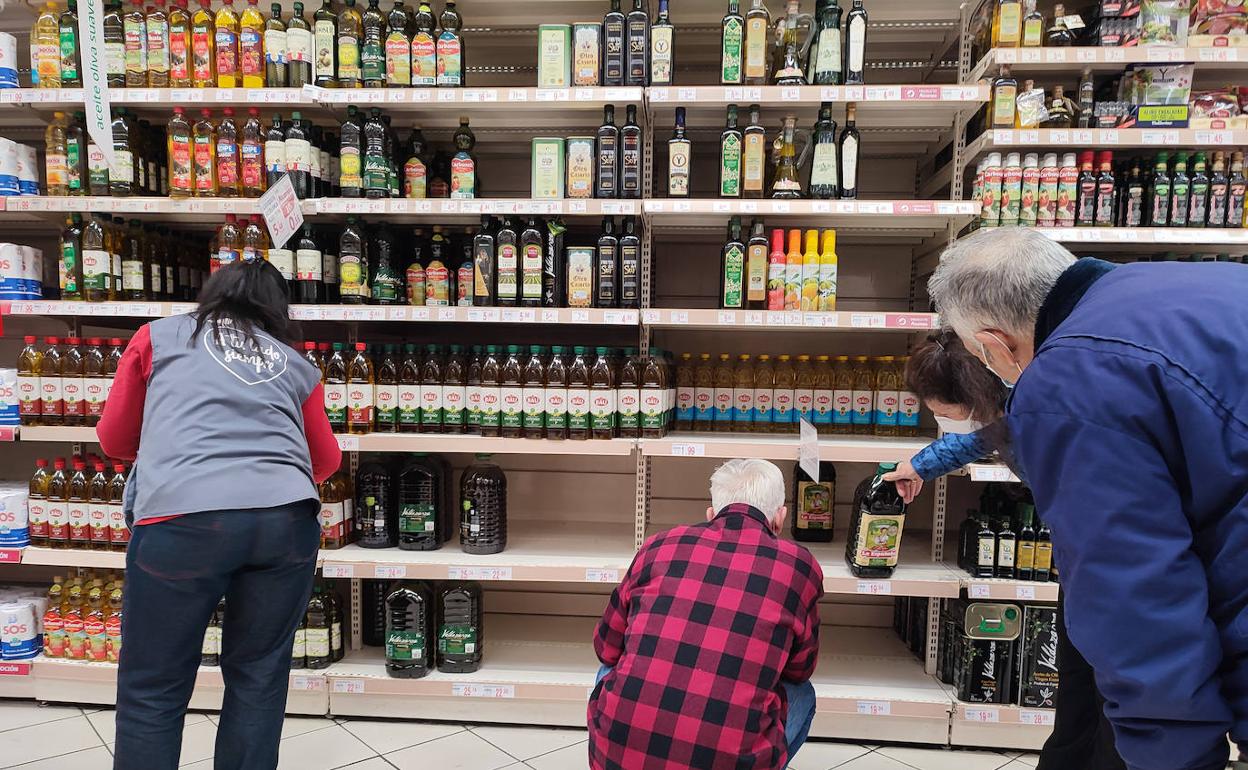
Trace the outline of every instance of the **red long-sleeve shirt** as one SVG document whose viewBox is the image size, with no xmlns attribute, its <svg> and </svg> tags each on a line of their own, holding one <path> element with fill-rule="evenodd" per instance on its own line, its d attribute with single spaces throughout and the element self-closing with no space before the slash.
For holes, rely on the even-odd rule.
<svg viewBox="0 0 1248 770">
<path fill-rule="evenodd" d="M 132 337 L 123 355 L 97 429 L 97 437 L 105 455 L 128 461 L 135 460 L 140 450 L 142 425 L 147 386 L 152 370 L 152 348 L 148 327 L 144 324 Z M 319 484 L 335 472 L 341 464 L 341 453 L 325 413 L 322 387 L 318 383 L 302 405 L 304 431 L 308 446 L 314 481 Z M 146 524 L 166 520 L 171 516 L 141 521 Z M 168 426 L 168 430 L 176 430 L 178 426 Z"/>
</svg>

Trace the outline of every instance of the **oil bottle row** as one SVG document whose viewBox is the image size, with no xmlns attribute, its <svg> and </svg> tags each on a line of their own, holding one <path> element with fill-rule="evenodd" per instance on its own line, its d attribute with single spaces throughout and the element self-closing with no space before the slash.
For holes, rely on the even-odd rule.
<svg viewBox="0 0 1248 770">
<path fill-rule="evenodd" d="M 326 0 L 308 21 L 302 3 L 293 4 L 293 16 L 283 20 L 281 3 L 273 3 L 267 17 L 256 0 L 249 0 L 241 13 L 235 11 L 233 0 L 224 0 L 214 14 L 209 0 L 198 0 L 198 8 L 192 14 L 186 0 L 158 0 L 150 6 L 113 0 L 107 3 L 103 20 L 105 77 L 109 87 L 194 87 L 245 88 L 318 86 L 331 88 L 390 87 L 463 87 L 466 73 L 462 18 L 453 0 L 447 0 L 436 21 L 430 0 L 421 0 L 413 11 L 400 0 L 385 14 L 374 0 L 361 13 L 354 0 L 346 0 L 336 13 L 332 0 Z M 37 18 L 31 37 L 31 66 L 33 85 L 45 88 L 82 86 L 81 58 L 76 3 L 70 0 L 67 9 L 59 13 L 56 3 L 48 2 Z"/>
<path fill-rule="evenodd" d="M 785 230 L 771 229 L 769 244 L 762 219 L 754 218 L 746 241 L 739 216 L 730 220 L 728 238 L 722 251 L 719 306 L 725 309 L 832 312 L 836 309 L 838 261 L 835 230 L 806 230 L 803 251 L 802 230 L 789 229 L 785 250 Z"/>
<path fill-rule="evenodd" d="M 734 363 L 726 352 L 713 361 L 710 353 L 701 353 L 695 362 L 691 354 L 683 353 L 676 369 L 676 429 L 723 432 L 797 432 L 800 419 L 808 420 L 820 433 L 895 436 L 917 436 L 920 408 L 918 397 L 904 389 L 902 375 L 907 357 L 886 356 L 874 358 L 858 356 L 800 355 L 739 355 Z"/>
<path fill-rule="evenodd" d="M 481 667 L 484 651 L 484 619 L 482 590 L 479 584 L 468 582 L 430 582 L 404 581 L 391 584 L 385 581 L 365 580 L 363 588 L 363 643 L 367 646 L 384 647 L 387 673 L 397 678 L 421 678 L 435 669 L 445 673 L 473 673 Z"/>
<path fill-rule="evenodd" d="M 22 425 L 48 425 L 93 426 L 99 422 L 126 343 L 121 338 L 109 338 L 106 345 L 104 338 L 45 337 L 41 346 L 35 336 L 26 336 L 17 361 L 19 413 Z"/>
<path fill-rule="evenodd" d="M 47 599 L 42 618 L 43 638 L 43 653 L 45 657 L 96 662 L 119 663 L 122 647 L 122 618 L 124 583 L 122 574 L 108 571 L 100 573 L 88 573 L 67 577 L 55 576 L 47 592 Z"/>
<path fill-rule="evenodd" d="M 193 301 L 205 279 L 209 262 L 198 255 L 200 246 L 194 245 L 191 236 L 171 230 L 166 226 L 93 214 L 74 213 L 66 217 L 65 225 L 60 234 L 58 267 L 60 296 L 63 300 L 97 302 L 117 300 L 145 301 L 154 300 Z M 267 232 L 258 216 L 253 223 L 244 220 L 240 233 L 255 253 L 258 243 L 267 242 Z"/>
<path fill-rule="evenodd" d="M 102 150 L 86 130 L 85 113 L 78 111 L 73 113 L 55 112 L 45 132 L 45 185 L 49 195 L 129 196 L 134 195 L 160 196 L 169 195 L 169 174 L 164 132 L 147 121 L 138 119 L 130 109 L 119 107 L 112 110 L 111 127 L 114 165 L 109 167 Z"/>
<path fill-rule="evenodd" d="M 1064 153 L 1059 164 L 1057 153 L 1006 153 L 991 153 L 978 163 L 972 198 L 982 201 L 980 226 L 1014 226 L 1063 227 L 1079 226 L 1239 228 L 1245 227 L 1245 198 L 1248 187 L 1242 152 L 1231 152 L 1228 173 L 1226 152 L 1213 151 L 1211 169 L 1206 152 L 1157 153 L 1149 171 L 1146 158 L 1138 156 L 1115 163 L 1113 151 Z"/>
<path fill-rule="evenodd" d="M 305 343 L 304 356 L 322 370 L 326 412 L 335 431 L 352 433 L 389 432 L 463 433 L 511 438 L 564 439 L 658 438 L 667 433 L 677 397 L 668 353 L 652 347 L 644 356 L 636 348 L 497 345 L 451 346 L 400 344 L 370 345 L 355 342 L 353 354 L 344 343 Z"/>
<path fill-rule="evenodd" d="M 1027 490 L 1013 485 L 988 484 L 981 494 L 979 511 L 970 510 L 959 530 L 958 565 L 976 577 L 992 577 L 1041 582 L 1056 580 L 1056 571 L 1053 564 L 1051 535 L 1047 525 L 1036 516 L 1035 507 Z"/>
<path fill-rule="evenodd" d="M 303 617 L 293 637 L 291 669 L 324 669 L 345 656 L 343 629 L 344 605 L 328 580 L 314 583 Z M 223 646 L 224 630 L 228 616 L 227 601 L 223 597 L 216 606 L 205 631 L 201 649 L 201 666 L 220 666 Z"/>
<path fill-rule="evenodd" d="M 403 459 L 380 455 L 361 464 L 354 478 L 342 470 L 321 484 L 322 547 L 333 550 L 354 541 L 362 548 L 394 548 L 419 551 L 438 550 L 459 530 L 461 548 L 465 553 L 481 555 L 502 552 L 507 543 L 507 498 L 505 473 L 484 454 L 476 455 L 476 461 L 462 472 L 457 489 L 450 463 L 440 456 L 417 452 Z"/>
<path fill-rule="evenodd" d="M 32 546 L 94 550 L 124 551 L 130 539 L 130 531 L 126 524 L 124 509 L 124 491 L 128 470 L 120 461 L 108 462 L 91 453 L 84 457 L 54 458 L 50 472 L 46 458 L 36 460 L 36 469 L 29 482 L 28 507 L 30 542 Z"/>
</svg>

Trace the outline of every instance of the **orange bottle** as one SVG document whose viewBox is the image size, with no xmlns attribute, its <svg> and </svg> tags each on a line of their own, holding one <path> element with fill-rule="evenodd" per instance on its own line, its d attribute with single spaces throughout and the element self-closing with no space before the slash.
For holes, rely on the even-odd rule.
<svg viewBox="0 0 1248 770">
<path fill-rule="evenodd" d="M 358 341 L 355 345 L 356 354 L 349 363 L 347 369 L 347 425 L 349 434 L 366 434 L 371 431 L 373 422 L 374 396 L 374 372 L 371 360 L 367 353 L 367 344 Z"/>
<path fill-rule="evenodd" d="M 233 88 L 241 85 L 239 62 L 239 20 L 233 9 L 233 0 L 223 0 L 223 6 L 218 9 L 215 20 L 216 76 L 217 88 Z"/>
<path fill-rule="evenodd" d="M 44 656 L 51 658 L 60 658 L 65 656 L 66 640 L 64 630 L 64 623 L 61 609 L 64 598 L 65 587 L 61 576 L 55 576 L 47 594 L 47 607 L 44 613 L 42 621 L 44 640 Z"/>
</svg>

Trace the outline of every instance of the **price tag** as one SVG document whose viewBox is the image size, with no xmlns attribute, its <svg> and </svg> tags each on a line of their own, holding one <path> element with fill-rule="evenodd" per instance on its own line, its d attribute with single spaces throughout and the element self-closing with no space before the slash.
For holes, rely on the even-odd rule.
<svg viewBox="0 0 1248 770">
<path fill-rule="evenodd" d="M 1040 144 L 1040 135 L 1038 130 L 1026 130 L 1019 133 L 1020 144 Z"/>
<path fill-rule="evenodd" d="M 1018 714 L 1019 722 L 1021 724 L 1041 726 L 1051 726 L 1055 724 L 1055 713 L 1053 710 L 1041 709 L 1021 709 Z"/>
<path fill-rule="evenodd" d="M 573 323 L 590 323 L 590 311 L 583 309 L 573 309 L 570 314 L 570 321 Z"/>
<path fill-rule="evenodd" d="M 301 206 L 293 188 L 289 175 L 283 175 L 278 182 L 262 195 L 259 201 L 260 210 L 263 216 L 274 247 L 279 248 L 285 245 L 290 237 L 303 226 L 304 219 Z"/>
<path fill-rule="evenodd" d="M 761 311 L 747 311 L 745 314 L 745 324 L 748 326 L 761 326 L 764 322 L 764 313 Z"/>
<path fill-rule="evenodd" d="M 426 321 L 430 320 L 430 312 L 429 308 L 423 307 L 415 307 L 410 309 L 410 320 L 415 321 Z"/>
<path fill-rule="evenodd" d="M 614 583 L 618 583 L 620 578 L 618 569 L 609 569 L 587 568 L 585 575 L 586 582 Z"/>
<path fill-rule="evenodd" d="M 1115 47 L 1102 48 L 1104 55 L 1104 61 L 1108 63 L 1125 62 L 1125 51 L 1123 48 Z"/>
<path fill-rule="evenodd" d="M 786 201 L 773 201 L 771 206 L 773 213 L 780 214 L 788 214 L 791 210 L 791 205 Z"/>
<path fill-rule="evenodd" d="M 541 312 L 541 319 L 542 323 L 559 323 L 559 309 L 545 308 Z"/>
<path fill-rule="evenodd" d="M 649 97 L 651 101 L 658 102 L 665 102 L 669 100 L 669 88 L 651 88 L 649 91 Z"/>
<path fill-rule="evenodd" d="M 885 315 L 878 313 L 850 313 L 851 328 L 885 328 Z"/>
<path fill-rule="evenodd" d="M 660 323 L 661 317 L 660 311 L 656 309 L 647 309 L 642 311 L 642 322 L 647 325 L 652 325 Z"/>
<path fill-rule="evenodd" d="M 766 314 L 766 326 L 785 326 L 785 313 L 781 311 L 771 311 Z"/>
<path fill-rule="evenodd" d="M 359 440 L 358 436 L 338 435 L 336 437 L 341 451 L 358 451 L 359 447 Z"/>
<path fill-rule="evenodd" d="M 717 323 L 720 325 L 737 325 L 737 311 L 728 310 L 726 311 L 719 311 Z"/>
<path fill-rule="evenodd" d="M 1098 143 L 1105 144 L 1111 144 L 1115 145 L 1119 143 L 1119 131 L 1115 129 L 1107 129 L 1097 131 Z"/>
<path fill-rule="evenodd" d="M 452 102 L 456 101 L 456 89 L 437 89 L 438 97 L 438 102 Z"/>
<path fill-rule="evenodd" d="M 801 95 L 801 90 L 797 87 L 781 87 L 781 98 L 785 101 L 795 101 L 799 99 Z"/>
<path fill-rule="evenodd" d="M 552 89 L 536 89 L 536 100 L 540 102 L 548 102 L 556 100 L 556 92 Z"/>
<path fill-rule="evenodd" d="M 669 323 L 676 325 L 688 325 L 688 311 L 671 311 L 669 318 Z"/>
<path fill-rule="evenodd" d="M 322 568 L 322 576 L 326 578 L 354 578 L 354 565 L 350 564 L 325 564 Z"/>
<path fill-rule="evenodd" d="M 812 479 L 819 479 L 819 446 L 817 429 L 804 417 L 799 417 L 799 447 L 798 457 L 799 467 Z"/>
<path fill-rule="evenodd" d="M 409 91 L 411 101 L 425 103 L 431 101 L 431 90 L 422 88 Z"/>
<path fill-rule="evenodd" d="M 395 321 L 404 321 L 408 319 L 408 308 L 404 307 L 391 307 L 386 309 L 386 320 Z"/>
<path fill-rule="evenodd" d="M 603 313 L 603 323 L 610 325 L 628 325 L 637 323 L 637 317 L 635 311 L 605 310 Z"/>
<path fill-rule="evenodd" d="M 1045 48 L 1045 61 L 1048 63 L 1065 63 L 1067 60 L 1067 48 Z"/>
<path fill-rule="evenodd" d="M 526 89 L 520 88 L 513 88 L 508 90 L 508 100 L 514 102 L 527 102 L 528 96 Z"/>
<path fill-rule="evenodd" d="M 857 582 L 856 593 L 860 594 L 877 595 L 887 595 L 892 593 L 892 587 L 890 582 L 885 580 L 861 580 Z"/>
<path fill-rule="evenodd" d="M 1233 62 L 1238 61 L 1238 49 L 1227 47 L 1221 48 L 1201 48 L 1199 52 L 1200 61 L 1205 62 Z"/>
<path fill-rule="evenodd" d="M 994 708 L 968 708 L 964 710 L 964 717 L 966 721 L 982 723 L 999 723 L 999 710 Z"/>
<path fill-rule="evenodd" d="M 1029 601 L 1035 599 L 1035 590 L 1034 586 L 1024 585 L 1020 585 L 1016 587 L 1016 598 L 1019 600 L 1024 600 Z"/>
<path fill-rule="evenodd" d="M 990 598 L 991 592 L 991 585 L 984 583 L 972 583 L 968 588 L 968 597 L 973 599 L 978 598 L 985 599 Z"/>
<path fill-rule="evenodd" d="M 995 54 L 998 63 L 1005 64 L 1010 64 L 1017 63 L 1018 59 L 1018 49 L 1008 48 L 996 49 Z"/>
<path fill-rule="evenodd" d="M 856 708 L 857 713 L 861 715 L 878 716 L 887 716 L 891 714 L 891 702 L 887 701 L 857 701 Z"/>
<path fill-rule="evenodd" d="M 452 307 L 438 307 L 438 321 L 453 321 L 457 320 L 457 315 L 456 308 Z"/>
<path fill-rule="evenodd" d="M 448 568 L 448 579 L 455 580 L 466 580 L 499 581 L 512 579 L 512 567 L 475 567 L 453 566 Z"/>
<path fill-rule="evenodd" d="M 1231 144 L 1233 141 L 1233 132 L 1229 131 L 1197 131 L 1195 135 L 1196 140 L 1196 144 L 1205 145 L 1218 145 L 1216 146 Z"/>
<path fill-rule="evenodd" d="M 728 213 L 731 209 L 731 204 L 726 201 L 717 201 L 712 201 L 712 211 L 716 213 Z"/>
<path fill-rule="evenodd" d="M 818 214 L 824 214 L 831 213 L 832 207 L 830 202 L 824 201 L 812 201 L 812 212 Z"/>
<path fill-rule="evenodd" d="M 1076 56 L 1076 61 L 1082 63 L 1095 63 L 1097 60 L 1098 52 L 1106 49 L 1087 47 L 1079 47 L 1074 49 Z M 1049 50 L 1065 50 L 1063 49 L 1046 49 Z"/>
<path fill-rule="evenodd" d="M 515 685 L 463 683 L 452 683 L 452 695 L 458 697 L 492 698 L 499 699 L 511 699 L 515 697 Z"/>
<path fill-rule="evenodd" d="M 377 565 L 374 570 L 374 576 L 378 579 L 404 579 L 407 575 L 407 567 L 404 565 Z"/>
<path fill-rule="evenodd" d="M 365 692 L 365 680 L 356 678 L 348 679 L 334 678 L 332 681 L 332 686 L 331 690 L 333 693 L 362 694 Z"/>
<path fill-rule="evenodd" d="M 671 446 L 671 456 L 696 457 L 705 456 L 705 445 L 700 443 L 673 443 Z"/>
<path fill-rule="evenodd" d="M 1042 53 L 1040 49 L 1036 48 L 1025 48 L 1027 49 L 1022 49 L 1020 58 L 1021 58 L 1022 63 L 1037 64 L 1041 62 L 1042 58 Z"/>
<path fill-rule="evenodd" d="M 291 690 L 298 691 L 323 691 L 325 688 L 325 679 L 320 676 L 311 676 L 297 675 L 291 677 L 290 684 Z"/>
<path fill-rule="evenodd" d="M 999 145 L 1013 145 L 1015 141 L 1015 131 L 1008 129 L 997 129 L 993 131 L 993 143 Z"/>
<path fill-rule="evenodd" d="M 837 102 L 842 101 L 842 91 L 841 87 L 835 86 L 827 86 L 820 89 L 820 101 Z"/>
</svg>

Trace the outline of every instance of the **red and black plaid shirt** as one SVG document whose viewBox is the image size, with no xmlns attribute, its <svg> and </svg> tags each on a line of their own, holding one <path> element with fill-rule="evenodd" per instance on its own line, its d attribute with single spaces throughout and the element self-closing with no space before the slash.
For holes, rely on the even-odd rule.
<svg viewBox="0 0 1248 770">
<path fill-rule="evenodd" d="M 780 680 L 800 682 L 811 678 L 817 661 L 819 621 L 817 603 L 823 592 L 823 572 L 809 551 L 771 532 L 764 513 L 745 504 L 728 505 L 710 522 L 680 527 L 652 537 L 640 550 L 619 587 L 614 591 L 594 638 L 598 658 L 613 669 L 591 695 L 588 712 L 590 766 L 596 770 L 723 770 L 784 768 L 788 759 L 784 722 L 788 707 Z"/>
</svg>

